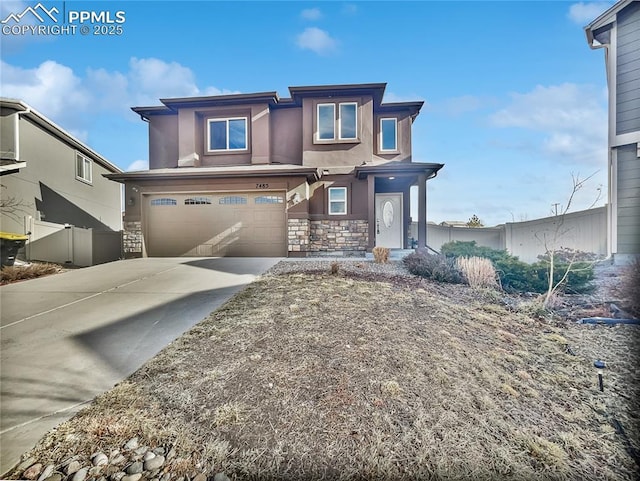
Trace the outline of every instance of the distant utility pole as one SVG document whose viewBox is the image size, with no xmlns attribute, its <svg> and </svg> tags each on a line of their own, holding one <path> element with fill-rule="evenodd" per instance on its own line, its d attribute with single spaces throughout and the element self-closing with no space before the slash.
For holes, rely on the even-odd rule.
<svg viewBox="0 0 640 481">
<path fill-rule="evenodd" d="M 557 203 L 553 203 L 552 206 L 555 217 L 556 216 L 558 215 L 558 206 L 561 204 Z"/>
</svg>

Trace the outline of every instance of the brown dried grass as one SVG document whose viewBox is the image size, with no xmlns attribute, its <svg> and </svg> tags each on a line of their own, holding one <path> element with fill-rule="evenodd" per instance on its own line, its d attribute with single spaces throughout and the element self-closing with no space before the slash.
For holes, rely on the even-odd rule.
<svg viewBox="0 0 640 481">
<path fill-rule="evenodd" d="M 390 249 L 385 247 L 384 247 L 377 246 L 372 249 L 372 253 L 374 257 L 374 261 L 377 263 L 383 263 L 383 264 L 388 262 L 390 254 Z"/>
<path fill-rule="evenodd" d="M 461 257 L 457 259 L 457 265 L 470 287 L 475 288 L 492 288 L 496 289 L 499 287 L 498 276 L 490 259 L 475 257 Z"/>
<path fill-rule="evenodd" d="M 42 263 L 33 263 L 23 266 L 13 265 L 15 266 L 4 266 L 0 271 L 0 285 L 6 284 L 23 280 L 27 280 L 61 272 L 62 268 L 56 264 Z"/>
<path fill-rule="evenodd" d="M 121 446 L 128 436 L 138 435 L 149 445 L 172 445 L 180 461 L 167 464 L 170 473 L 225 472 L 233 479 L 266 480 L 330 479 L 341 480 L 468 479 L 555 480 L 594 479 L 633 479 L 638 469 L 611 423 L 612 417 L 620 421 L 636 449 L 639 430 L 633 399 L 637 399 L 638 374 L 634 363 L 638 355 L 636 326 L 575 326 L 554 329 L 521 313 L 508 311 L 482 292 L 462 286 L 441 285 L 418 279 L 363 279 L 326 273 L 264 276 L 171 345 L 129 379 L 40 442 L 35 451 L 59 460 L 79 451 L 87 455 Z M 609 362 L 604 393 L 599 393 L 592 361 L 605 353 Z M 577 357 L 566 354 L 562 341 L 572 345 Z M 129 425 L 129 431 L 119 427 L 119 421 Z"/>
</svg>

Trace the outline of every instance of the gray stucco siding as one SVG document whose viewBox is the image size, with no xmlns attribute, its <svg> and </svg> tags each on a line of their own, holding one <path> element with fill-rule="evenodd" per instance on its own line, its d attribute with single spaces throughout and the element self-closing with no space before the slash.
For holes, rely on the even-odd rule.
<svg viewBox="0 0 640 481">
<path fill-rule="evenodd" d="M 619 14 L 618 19 L 616 60 L 617 69 L 616 80 L 616 134 L 622 134 L 640 130 L 640 6 L 640 2 L 634 2 Z"/>
<path fill-rule="evenodd" d="M 618 173 L 617 218 L 618 240 L 618 254 L 640 254 L 640 160 L 637 156 L 637 144 L 631 144 L 617 148 Z"/>
</svg>

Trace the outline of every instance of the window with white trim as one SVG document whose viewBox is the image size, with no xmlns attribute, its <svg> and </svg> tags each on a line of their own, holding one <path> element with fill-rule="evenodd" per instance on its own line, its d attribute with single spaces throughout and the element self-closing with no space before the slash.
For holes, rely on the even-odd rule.
<svg viewBox="0 0 640 481">
<path fill-rule="evenodd" d="M 347 214 L 347 187 L 333 187 L 328 189 L 328 197 L 329 215 L 343 215 Z"/>
<path fill-rule="evenodd" d="M 76 179 L 77 179 L 90 184 L 92 183 L 92 161 L 80 153 L 76 153 Z"/>
<path fill-rule="evenodd" d="M 397 151 L 397 118 L 380 118 L 380 151 Z"/>
<path fill-rule="evenodd" d="M 209 152 L 238 151 L 247 150 L 248 141 L 247 128 L 247 117 L 239 117 L 237 118 L 208 119 L 207 124 L 207 148 Z"/>
<path fill-rule="evenodd" d="M 316 122 L 316 140 L 321 141 L 350 140 L 357 140 L 358 136 L 357 121 L 357 112 L 358 104 L 355 102 L 345 102 L 343 103 L 321 103 L 317 104 Z"/>
</svg>

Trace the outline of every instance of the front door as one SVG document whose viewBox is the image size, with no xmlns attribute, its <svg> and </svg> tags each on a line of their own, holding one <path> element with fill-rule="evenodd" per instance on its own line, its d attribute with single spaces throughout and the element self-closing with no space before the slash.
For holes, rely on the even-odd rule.
<svg viewBox="0 0 640 481">
<path fill-rule="evenodd" d="M 385 194 L 375 194 L 375 215 L 376 219 L 375 230 L 375 246 L 394 248 L 403 248 L 403 193 L 387 193 Z"/>
</svg>

